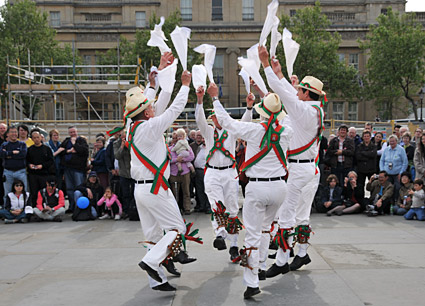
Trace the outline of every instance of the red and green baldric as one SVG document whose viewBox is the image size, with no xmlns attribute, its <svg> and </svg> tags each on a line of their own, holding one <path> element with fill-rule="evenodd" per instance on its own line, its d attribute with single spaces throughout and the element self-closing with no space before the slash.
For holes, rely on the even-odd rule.
<svg viewBox="0 0 425 306">
<path fill-rule="evenodd" d="M 218 151 L 225 155 L 227 157 L 232 160 L 233 164 L 233 168 L 235 167 L 236 163 L 235 157 L 233 156 L 231 152 L 224 148 L 224 142 L 228 137 L 228 132 L 224 129 L 223 133 L 219 139 L 218 133 L 215 129 L 214 134 L 214 145 L 206 158 L 206 163 L 208 163 L 212 157 L 215 152 Z"/>
<path fill-rule="evenodd" d="M 320 125 L 318 131 L 317 136 L 312 139 L 309 143 L 303 146 L 293 150 L 288 150 L 288 157 L 295 156 L 300 154 L 306 151 L 312 147 L 315 142 L 318 146 L 322 138 L 322 133 L 325 129 L 324 122 L 324 116 L 322 108 L 316 105 L 312 105 L 312 107 L 316 109 L 319 113 L 320 119 Z M 318 174 L 318 169 L 317 169 L 319 161 L 319 152 L 315 158 L 315 166 L 316 164 L 315 174 Z M 299 83 L 302 84 L 304 83 Z"/>
<path fill-rule="evenodd" d="M 109 137 L 110 135 L 110 137 L 119 132 L 125 128 L 126 124 L 128 118 L 131 118 L 132 113 L 133 114 L 143 106 L 150 101 L 146 98 L 143 102 L 139 103 L 139 105 L 135 108 L 129 111 L 128 112 L 128 113 L 123 116 L 123 124 L 121 127 L 117 127 L 114 129 L 110 130 L 106 132 Z M 130 95 L 130 96 L 131 97 L 133 94 Z M 124 112 L 124 109 L 123 110 Z"/>
<path fill-rule="evenodd" d="M 240 168 L 240 172 L 245 171 L 257 163 L 263 158 L 273 149 L 280 162 L 287 171 L 287 165 L 285 153 L 280 145 L 280 134 L 284 131 L 284 127 L 280 125 L 277 118 L 279 114 L 283 111 L 283 104 L 280 112 L 273 113 L 265 107 L 262 100 L 260 106 L 266 113 L 269 117 L 267 124 L 263 122 L 261 124 L 266 130 L 259 147 L 260 147 L 261 151 L 243 163 Z M 273 128 L 273 123 L 276 123 L 276 128 Z"/>
<path fill-rule="evenodd" d="M 161 186 L 166 190 L 170 187 L 168 180 L 164 176 L 165 171 L 171 158 L 171 155 L 167 145 L 167 154 L 165 159 L 162 164 L 158 167 L 147 157 L 139 150 L 133 142 L 134 135 L 137 127 L 141 125 L 145 121 L 138 121 L 131 127 L 129 135 L 127 144 L 128 148 L 133 149 L 136 156 L 143 165 L 147 168 L 154 174 L 154 178 L 150 192 L 157 195 Z"/>
</svg>

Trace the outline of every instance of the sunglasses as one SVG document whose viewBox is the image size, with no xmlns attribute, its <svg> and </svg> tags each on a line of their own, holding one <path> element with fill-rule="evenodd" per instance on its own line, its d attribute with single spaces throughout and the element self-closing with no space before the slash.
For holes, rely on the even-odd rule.
<svg viewBox="0 0 425 306">
<path fill-rule="evenodd" d="M 23 185 L 21 184 L 16 184 L 15 187 L 23 187 Z"/>
</svg>

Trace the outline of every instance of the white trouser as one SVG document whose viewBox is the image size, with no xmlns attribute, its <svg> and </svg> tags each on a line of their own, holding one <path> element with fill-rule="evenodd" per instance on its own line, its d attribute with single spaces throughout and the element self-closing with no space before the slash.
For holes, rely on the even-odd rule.
<svg viewBox="0 0 425 306">
<path fill-rule="evenodd" d="M 315 164 L 313 163 L 289 163 L 288 172 L 289 170 L 289 175 L 287 183 L 288 193 L 279 212 L 279 224 L 280 228 L 289 228 L 301 225 L 308 225 L 310 222 L 310 215 L 312 203 L 319 183 L 320 177 L 319 173 L 315 175 Z"/>
<path fill-rule="evenodd" d="M 158 271 L 160 263 L 166 258 L 169 253 L 168 247 L 174 240 L 178 234 L 175 230 L 182 234 L 186 232 L 186 227 L 175 199 L 170 189 L 165 190 L 161 187 L 157 195 L 152 194 L 150 191 L 152 184 L 136 184 L 134 194 L 140 219 L 143 232 L 146 240 L 157 244 L 152 246 L 143 259 L 143 261 L 153 269 Z M 162 235 L 162 231 L 166 231 L 166 235 Z M 164 277 L 160 275 L 164 282 Z"/>
<path fill-rule="evenodd" d="M 238 198 L 238 190 L 239 186 L 236 169 L 232 168 L 222 170 L 207 168 L 204 179 L 205 191 L 208 197 L 212 211 L 218 208 L 217 207 L 216 202 L 221 201 L 225 206 L 230 218 L 236 217 L 239 211 Z M 231 242 L 231 246 L 237 246 L 237 234 L 229 235 L 224 227 L 219 228 L 215 217 L 212 221 L 212 225 L 216 236 L 221 236 L 224 238 L 228 238 Z"/>
<path fill-rule="evenodd" d="M 265 255 L 268 251 L 269 234 L 261 231 L 269 231 L 272 222 L 281 204 L 286 191 L 286 183 L 280 180 L 279 181 L 263 182 L 250 181 L 246 187 L 245 201 L 243 209 L 243 218 L 246 231 L 245 238 L 245 244 L 246 248 L 254 247 L 258 250 L 246 251 L 252 253 L 248 259 L 248 265 L 253 268 L 252 270 L 247 267 L 244 268 L 244 282 L 247 286 L 255 288 L 259 286 L 258 269 L 264 267 Z M 263 262 L 260 267 L 260 260 Z"/>
</svg>

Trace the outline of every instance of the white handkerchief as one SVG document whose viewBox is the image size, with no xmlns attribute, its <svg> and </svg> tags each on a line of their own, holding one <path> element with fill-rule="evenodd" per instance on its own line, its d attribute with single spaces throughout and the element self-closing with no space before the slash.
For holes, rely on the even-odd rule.
<svg viewBox="0 0 425 306">
<path fill-rule="evenodd" d="M 167 40 L 163 31 L 162 30 L 162 26 L 164 23 L 165 19 L 162 15 L 160 23 L 156 25 L 155 26 L 153 31 L 150 31 L 151 35 L 150 39 L 147 43 L 148 46 L 157 47 L 160 49 L 161 54 L 163 54 L 166 52 L 170 52 L 171 50 L 164 41 L 168 41 Z"/>
<path fill-rule="evenodd" d="M 259 44 L 265 46 L 266 44 L 267 38 L 271 31 L 274 23 L 274 17 L 276 17 L 276 15 L 278 8 L 279 4 L 278 0 L 274 0 L 268 5 L 267 10 L 267 14 L 260 37 Z"/>
<path fill-rule="evenodd" d="M 280 22 L 279 18 L 275 16 L 274 18 L 274 22 L 271 34 L 270 54 L 270 58 L 273 58 L 276 54 L 276 49 L 280 40 L 282 39 L 282 35 L 278 32 L 278 27 Z"/>
<path fill-rule="evenodd" d="M 164 91 L 168 93 L 172 93 L 173 91 L 175 80 L 175 76 L 177 69 L 177 67 L 178 59 L 174 59 L 174 62 L 170 65 L 160 71 L 158 71 L 158 82 L 160 86 Z"/>
<path fill-rule="evenodd" d="M 293 71 L 293 66 L 297 56 L 299 49 L 300 45 L 292 39 L 292 33 L 288 30 L 285 28 L 283 31 L 283 39 L 282 39 L 284 50 L 288 75 L 289 79 L 292 75 Z"/>
<path fill-rule="evenodd" d="M 240 57 L 239 56 L 238 61 L 239 65 L 245 70 L 265 95 L 268 91 L 263 79 L 262 78 L 260 74 L 258 69 L 257 69 L 255 61 L 251 59 L 248 59 Z"/>
<path fill-rule="evenodd" d="M 251 91 L 250 90 L 250 79 L 249 74 L 244 70 L 246 69 L 242 68 L 239 74 L 242 78 L 244 82 L 247 93 L 248 95 Z"/>
<path fill-rule="evenodd" d="M 203 86 L 205 91 L 207 88 L 206 83 L 207 73 L 206 69 L 204 65 L 193 65 L 192 68 L 192 82 L 195 89 L 196 90 L 201 86 Z"/>
<path fill-rule="evenodd" d="M 194 49 L 194 51 L 199 53 L 204 54 L 204 65 L 207 71 L 208 76 L 211 83 L 214 83 L 213 74 L 212 70 L 213 68 L 216 52 L 216 47 L 213 45 L 206 44 L 202 44 Z"/>
<path fill-rule="evenodd" d="M 255 61 L 257 69 L 260 69 L 261 63 L 260 59 L 259 58 L 258 48 L 259 44 L 258 43 L 250 47 L 247 51 L 247 58 Z"/>
<path fill-rule="evenodd" d="M 157 74 L 155 77 L 155 91 L 157 91 L 159 89 L 158 76 Z M 152 66 L 150 69 L 150 72 L 154 72 L 152 71 L 158 72 L 158 70 L 156 66 Z M 147 83 L 146 88 L 151 87 L 149 86 L 151 85 L 149 81 L 148 84 Z"/>
<path fill-rule="evenodd" d="M 176 26 L 175 30 L 171 33 L 171 38 L 181 63 L 184 71 L 187 70 L 187 61 L 188 43 L 189 38 L 190 40 L 190 35 L 191 31 L 189 28 Z"/>
</svg>

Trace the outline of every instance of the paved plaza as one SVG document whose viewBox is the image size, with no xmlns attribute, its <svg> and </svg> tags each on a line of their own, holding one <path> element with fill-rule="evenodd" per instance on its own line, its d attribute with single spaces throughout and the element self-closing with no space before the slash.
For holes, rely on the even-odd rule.
<svg viewBox="0 0 425 306">
<path fill-rule="evenodd" d="M 230 263 L 227 250 L 219 252 L 212 248 L 213 235 L 210 226 L 209 216 L 204 214 L 192 214 L 186 219 L 194 222 L 204 240 L 204 245 L 189 243 L 189 254 L 198 258 L 197 262 L 183 266 L 177 263 L 177 268 L 183 272 L 180 278 L 170 277 L 169 282 L 177 287 L 178 291 L 171 293 L 154 291 L 149 288 L 146 274 L 137 265 L 145 251 L 139 241 L 144 241 L 139 222 L 104 220 L 85 222 L 73 222 L 68 215 L 62 223 L 0 224 L 0 305 L 44 305 L 127 305 L 166 305 L 333 305 L 424 305 L 425 271 L 425 222 L 407 221 L 397 216 L 384 216 L 369 218 L 363 215 L 328 217 L 316 214 L 311 217 L 314 233 L 309 250 L 312 263 L 298 271 L 260 282 L 262 293 L 251 300 L 243 300 L 242 268 L 238 265 Z"/>
</svg>

